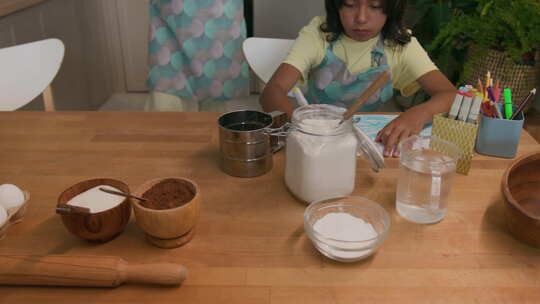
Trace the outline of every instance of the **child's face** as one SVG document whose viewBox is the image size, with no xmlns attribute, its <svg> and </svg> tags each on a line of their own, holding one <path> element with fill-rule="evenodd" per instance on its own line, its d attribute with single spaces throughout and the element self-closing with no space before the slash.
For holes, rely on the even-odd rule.
<svg viewBox="0 0 540 304">
<path fill-rule="evenodd" d="M 346 35 L 352 39 L 358 41 L 366 41 L 377 36 L 385 25 L 387 18 L 383 11 L 383 0 L 345 0 L 343 5 L 340 9 L 340 18 Z"/>
</svg>

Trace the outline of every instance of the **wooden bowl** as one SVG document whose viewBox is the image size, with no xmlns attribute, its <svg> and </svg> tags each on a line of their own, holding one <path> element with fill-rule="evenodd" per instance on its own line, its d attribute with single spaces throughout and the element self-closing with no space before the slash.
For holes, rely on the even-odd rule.
<svg viewBox="0 0 540 304">
<path fill-rule="evenodd" d="M 511 233 L 519 240 L 535 247 L 540 247 L 540 152 L 534 152 L 521 157 L 515 160 L 507 169 L 502 180 L 502 190 L 506 208 L 505 207 L 507 225 Z"/>
<path fill-rule="evenodd" d="M 131 203 L 129 198 L 125 198 L 120 204 L 110 209 L 97 213 L 81 214 L 77 213 L 67 214 L 61 214 L 61 218 L 64 225 L 71 233 L 83 239 L 91 241 L 104 242 L 111 240 L 123 231 L 131 215 Z M 58 199 L 57 207 L 65 206 L 69 200 L 77 195 L 97 186 L 102 185 L 109 185 L 129 194 L 129 187 L 124 183 L 117 180 L 105 178 L 99 178 L 80 182 L 70 187 L 61 194 Z"/>
<path fill-rule="evenodd" d="M 151 180 L 138 187 L 134 193 L 135 196 L 141 197 L 147 199 L 147 202 L 142 202 L 137 200 L 133 200 L 134 211 L 137 225 L 145 232 L 147 240 L 151 243 L 162 248 L 173 248 L 178 247 L 188 242 L 193 238 L 194 232 L 194 228 L 197 222 L 199 215 L 201 197 L 198 185 L 193 181 L 186 178 L 172 177 Z"/>
</svg>

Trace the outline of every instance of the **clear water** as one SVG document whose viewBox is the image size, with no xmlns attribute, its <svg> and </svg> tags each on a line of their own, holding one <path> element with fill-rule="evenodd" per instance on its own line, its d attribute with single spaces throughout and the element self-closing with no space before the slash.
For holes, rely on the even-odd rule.
<svg viewBox="0 0 540 304">
<path fill-rule="evenodd" d="M 396 209 L 401 216 L 410 221 L 418 223 L 434 223 L 443 219 L 447 210 L 448 200 L 455 170 L 455 162 L 451 162 L 450 158 L 440 153 L 429 150 L 419 150 L 410 152 L 401 158 L 400 173 L 396 196 Z"/>
</svg>

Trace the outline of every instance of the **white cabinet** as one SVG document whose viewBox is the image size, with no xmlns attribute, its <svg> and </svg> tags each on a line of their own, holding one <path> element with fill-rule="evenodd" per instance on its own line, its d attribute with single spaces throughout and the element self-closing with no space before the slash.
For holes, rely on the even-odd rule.
<svg viewBox="0 0 540 304">
<path fill-rule="evenodd" d="M 116 90 L 122 90 L 123 83 L 122 76 L 110 72 L 110 66 L 117 66 L 113 55 L 112 46 L 107 38 L 110 32 L 103 21 L 105 8 L 110 0 L 75 1 L 71 0 L 50 0 L 48 1 L 33 1 L 41 4 L 24 9 L 0 18 L 0 48 L 50 38 L 58 38 L 63 41 L 66 47 L 65 56 L 60 70 L 51 85 L 54 95 L 57 110 L 95 110 Z M 39 97 L 24 108 L 28 110 L 39 110 L 44 107 Z"/>
<path fill-rule="evenodd" d="M 324 6 L 324 1 L 320 0 L 253 0 L 254 20 L 254 36 L 258 37 L 292 39 L 295 39 L 300 29 L 304 26 L 308 24 L 313 17 L 321 15 L 325 15 Z"/>
<path fill-rule="evenodd" d="M 133 92 L 148 91 L 146 83 L 148 72 L 148 47 L 149 25 L 149 0 L 117 0 L 118 14 L 118 22 L 120 29 L 120 34 L 127 91 Z"/>
</svg>

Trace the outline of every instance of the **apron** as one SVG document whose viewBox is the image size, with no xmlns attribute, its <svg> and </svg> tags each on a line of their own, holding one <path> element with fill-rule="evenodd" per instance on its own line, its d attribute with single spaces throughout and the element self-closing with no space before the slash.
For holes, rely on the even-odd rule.
<svg viewBox="0 0 540 304">
<path fill-rule="evenodd" d="M 249 68 L 241 49 L 242 44 L 246 37 L 246 28 L 243 12 L 243 0 L 151 0 L 149 7 L 150 11 L 149 71 L 148 86 L 153 90 L 170 94 L 196 101 L 206 100 L 215 101 L 224 101 L 249 95 Z"/>
<path fill-rule="evenodd" d="M 374 82 L 381 73 L 386 70 L 390 73 L 390 68 L 387 63 L 387 58 L 384 51 L 383 37 L 379 37 L 378 41 L 371 52 L 371 66 L 369 70 L 355 74 L 350 73 L 345 62 L 333 52 L 335 41 L 330 44 L 326 51 L 326 54 L 320 65 L 310 71 L 308 78 L 306 98 L 310 103 L 327 104 L 332 104 L 336 106 L 347 108 L 355 102 L 360 96 L 362 92 Z M 362 112 L 369 112 L 374 111 L 393 96 L 393 88 L 391 79 L 386 83 L 357 111 Z"/>
</svg>

